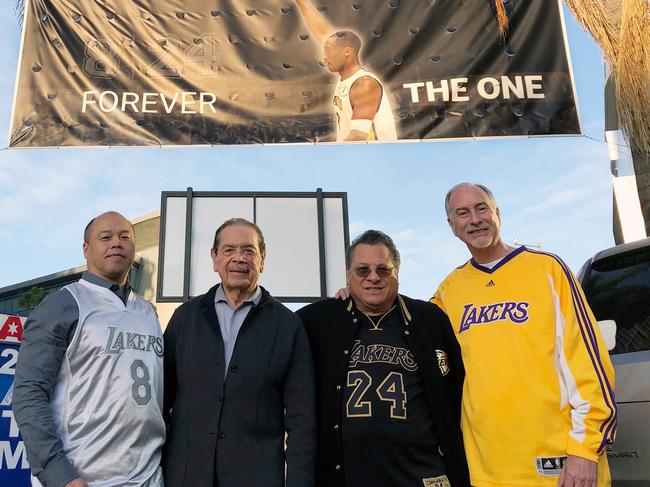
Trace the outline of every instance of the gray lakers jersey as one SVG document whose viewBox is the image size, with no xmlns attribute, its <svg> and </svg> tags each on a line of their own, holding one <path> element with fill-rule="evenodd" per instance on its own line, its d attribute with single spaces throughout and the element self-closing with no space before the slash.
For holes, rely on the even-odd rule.
<svg viewBox="0 0 650 487">
<path fill-rule="evenodd" d="M 353 114 L 353 109 L 350 97 L 350 90 L 355 82 L 360 78 L 365 77 L 369 77 L 377 81 L 381 87 L 382 91 L 380 103 L 372 123 L 370 131 L 368 135 L 368 140 L 392 141 L 397 140 L 395 122 L 386 91 L 382 83 L 376 75 L 362 68 L 344 80 L 339 79 L 334 95 L 333 102 L 337 120 L 337 142 L 344 141 L 351 130 L 351 122 Z"/>
<path fill-rule="evenodd" d="M 109 289 L 82 280 L 65 287 L 77 302 L 79 309 L 79 320 L 61 366 L 52 403 L 53 412 L 59 435 L 63 442 L 65 454 L 91 487 L 141 486 L 163 487 L 160 465 L 161 449 L 165 439 L 165 426 L 162 417 L 163 379 L 163 340 L 158 320 L 152 306 L 134 293 L 130 293 L 126 305 Z"/>
</svg>

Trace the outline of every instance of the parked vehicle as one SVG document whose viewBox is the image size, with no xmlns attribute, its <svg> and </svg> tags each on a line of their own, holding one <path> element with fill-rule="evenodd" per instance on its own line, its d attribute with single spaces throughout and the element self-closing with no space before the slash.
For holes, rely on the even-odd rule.
<svg viewBox="0 0 650 487">
<path fill-rule="evenodd" d="M 610 353 L 616 372 L 615 392 L 618 405 L 618 431 L 614 445 L 607 451 L 614 485 L 618 487 L 637 487 L 650 485 L 650 237 L 639 241 L 620 245 L 601 251 L 585 263 L 578 275 L 588 301 L 597 320 L 614 320 L 616 324 L 616 343 Z"/>
</svg>

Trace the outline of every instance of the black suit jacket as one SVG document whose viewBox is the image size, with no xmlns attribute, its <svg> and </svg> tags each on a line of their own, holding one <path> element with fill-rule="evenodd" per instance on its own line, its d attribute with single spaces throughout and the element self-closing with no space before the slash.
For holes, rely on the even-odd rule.
<svg viewBox="0 0 650 487">
<path fill-rule="evenodd" d="M 418 365 L 431 411 L 441 451 L 452 486 L 469 486 L 469 476 L 460 427 L 460 409 L 464 370 L 459 346 L 447 317 L 438 307 L 430 303 L 399 295 L 397 299 L 403 320 L 404 338 Z M 343 445 L 340 425 L 343 417 L 343 397 L 350 355 L 361 317 L 352 300 L 327 299 L 307 306 L 297 312 L 307 328 L 316 367 L 318 432 L 316 483 L 317 487 L 344 487 Z"/>
<path fill-rule="evenodd" d="M 165 332 L 165 369 L 164 410 L 168 436 L 163 453 L 163 470 L 166 485 L 176 487 L 241 487 L 251 485 L 285 487 L 285 458 L 287 464 L 286 487 L 313 487 L 315 455 L 315 398 L 313 365 L 307 337 L 303 326 L 298 317 L 262 289 L 261 302 L 251 309 L 239 332 L 227 376 L 224 382 L 224 348 L 214 304 L 216 285 L 204 295 L 193 299 L 179 307 L 173 315 Z M 284 447 L 285 431 L 288 435 L 286 453 Z"/>
</svg>

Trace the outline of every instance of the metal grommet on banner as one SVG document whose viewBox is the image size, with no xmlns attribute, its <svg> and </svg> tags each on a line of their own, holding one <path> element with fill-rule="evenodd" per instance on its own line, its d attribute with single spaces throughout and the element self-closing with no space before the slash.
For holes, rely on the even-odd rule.
<svg viewBox="0 0 650 487">
<path fill-rule="evenodd" d="M 512 110 L 515 116 L 519 117 L 523 117 L 525 113 L 525 109 L 523 105 L 521 104 L 515 104 L 512 106 Z"/>
<path fill-rule="evenodd" d="M 487 113 L 485 106 L 481 105 L 480 105 L 475 108 L 474 113 L 478 118 L 484 118 Z"/>
</svg>

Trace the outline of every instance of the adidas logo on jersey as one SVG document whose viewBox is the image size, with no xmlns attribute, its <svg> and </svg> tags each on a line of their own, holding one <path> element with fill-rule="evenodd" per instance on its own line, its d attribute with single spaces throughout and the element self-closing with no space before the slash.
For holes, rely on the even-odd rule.
<svg viewBox="0 0 650 487">
<path fill-rule="evenodd" d="M 537 457 L 536 462 L 537 472 L 545 476 L 556 476 L 560 474 L 564 465 L 566 461 L 566 457 Z"/>
<path fill-rule="evenodd" d="M 495 284 L 493 280 L 491 278 L 486 285 L 486 287 L 496 286 L 495 285 Z"/>
</svg>

